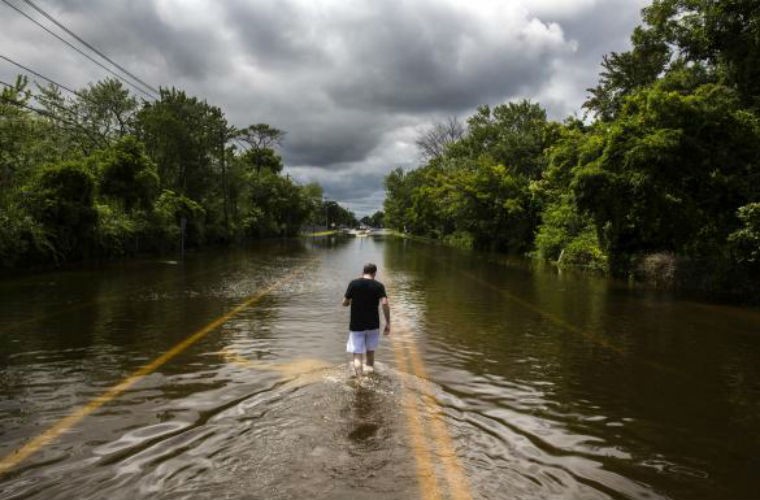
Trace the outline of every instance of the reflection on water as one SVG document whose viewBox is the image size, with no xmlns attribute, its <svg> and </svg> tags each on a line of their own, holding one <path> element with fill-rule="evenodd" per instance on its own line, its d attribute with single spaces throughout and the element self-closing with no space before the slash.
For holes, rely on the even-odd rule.
<svg viewBox="0 0 760 500">
<path fill-rule="evenodd" d="M 753 311 L 694 303 L 628 289 L 598 277 L 531 268 L 512 260 L 463 253 L 404 240 L 373 238 L 322 238 L 259 243 L 248 249 L 190 255 L 186 261 L 142 260 L 0 281 L 0 454 L 6 455 L 203 326 L 294 270 L 306 266 L 299 278 L 276 289 L 43 448 L 0 479 L 0 499 L 141 498 L 421 498 L 420 484 L 446 485 L 446 467 L 455 453 L 474 498 L 753 498 L 760 489 L 760 336 L 760 314 Z M 344 350 L 348 311 L 339 305 L 346 285 L 368 260 L 380 264 L 378 279 L 388 281 L 393 313 L 408 324 L 380 342 L 377 374 L 361 380 L 351 379 Z M 420 456 L 410 437 L 410 415 L 416 415 L 436 478 L 421 478 L 414 461 Z M 391 344 L 417 346 L 428 380 L 419 379 L 410 367 L 397 366 Z M 441 443 L 440 418 L 452 444 Z"/>
</svg>

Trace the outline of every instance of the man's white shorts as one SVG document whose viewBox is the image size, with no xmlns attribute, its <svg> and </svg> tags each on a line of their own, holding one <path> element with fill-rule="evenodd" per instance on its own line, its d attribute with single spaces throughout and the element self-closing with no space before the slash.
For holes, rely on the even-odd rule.
<svg viewBox="0 0 760 500">
<path fill-rule="evenodd" d="M 368 330 L 357 332 L 350 331 L 346 348 L 347 352 L 358 354 L 363 354 L 367 351 L 375 351 L 379 343 L 380 332 L 378 328 L 373 330 Z"/>
</svg>

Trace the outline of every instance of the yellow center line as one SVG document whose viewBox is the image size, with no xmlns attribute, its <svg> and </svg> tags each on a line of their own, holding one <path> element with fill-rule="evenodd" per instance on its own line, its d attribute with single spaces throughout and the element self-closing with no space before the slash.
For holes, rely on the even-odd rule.
<svg viewBox="0 0 760 500">
<path fill-rule="evenodd" d="M 403 397 L 417 465 L 422 498 L 441 499 L 436 482 L 434 487 L 430 483 L 435 481 L 435 477 L 430 481 L 429 474 L 434 473 L 430 450 L 435 444 L 438 450 L 437 455 L 445 472 L 444 476 L 448 485 L 448 496 L 454 500 L 472 500 L 468 481 L 458 457 L 456 450 L 443 418 L 443 412 L 432 395 L 429 387 L 425 386 L 425 392 L 422 399 L 426 412 L 430 417 L 427 429 L 430 439 L 430 446 L 426 445 L 424 432 L 421 425 L 415 402 L 408 391 L 404 391 Z M 423 384 L 427 384 L 428 376 L 421 357 L 416 347 L 412 325 L 396 305 L 393 312 L 394 332 L 392 344 L 397 364 L 403 370 L 410 366 L 412 372 Z M 403 342 L 399 337 L 399 332 L 404 335 Z"/>
<path fill-rule="evenodd" d="M 406 416 L 411 439 L 412 448 L 417 468 L 417 475 L 419 480 L 420 496 L 423 500 L 439 500 L 441 496 L 431 456 L 425 437 L 421 422 L 421 417 L 417 409 L 416 403 L 408 390 L 402 390 L 402 403 Z M 407 360 L 402 346 L 396 341 L 392 341 L 393 353 L 400 370 L 406 371 L 408 367 Z"/>
<path fill-rule="evenodd" d="M 427 384 L 429 379 L 423 362 L 414 342 L 412 341 L 406 344 L 414 374 L 426 385 L 426 391 L 423 400 L 430 416 L 429 427 L 431 438 L 438 447 L 438 455 L 446 473 L 445 475 L 449 488 L 450 497 L 455 500 L 471 500 L 472 496 L 470 492 L 469 482 L 460 462 L 452 439 L 443 419 L 443 412 L 433 396 L 432 392 Z M 394 316 L 397 322 L 403 324 L 403 331 L 410 332 L 412 331 L 407 320 L 397 312 Z"/>
<path fill-rule="evenodd" d="M 143 378 L 153 372 L 226 322 L 276 289 L 293 280 L 300 271 L 307 267 L 307 264 L 293 271 L 273 284 L 251 296 L 242 303 L 189 336 L 149 363 L 139 368 L 120 382 L 63 418 L 19 448 L 0 459 L 0 474 L 6 473 L 30 456 L 53 441 L 105 404 L 119 396 Z"/>
</svg>

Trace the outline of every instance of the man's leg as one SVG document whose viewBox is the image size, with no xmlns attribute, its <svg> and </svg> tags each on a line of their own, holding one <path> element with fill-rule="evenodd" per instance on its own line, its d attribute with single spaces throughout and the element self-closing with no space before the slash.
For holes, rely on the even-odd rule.
<svg viewBox="0 0 760 500">
<path fill-rule="evenodd" d="M 362 365 L 363 359 L 363 354 L 366 350 L 364 335 L 359 332 L 349 332 L 349 337 L 346 350 L 352 354 L 352 364 L 356 377 L 363 375 L 363 369 Z"/>
<path fill-rule="evenodd" d="M 353 353 L 353 365 L 354 371 L 356 376 L 359 377 L 363 375 L 363 354 L 359 353 Z"/>
<path fill-rule="evenodd" d="M 374 330 L 366 332 L 365 346 L 366 344 L 366 359 L 367 371 L 371 373 L 374 371 L 374 354 L 379 342 L 379 330 Z"/>
</svg>

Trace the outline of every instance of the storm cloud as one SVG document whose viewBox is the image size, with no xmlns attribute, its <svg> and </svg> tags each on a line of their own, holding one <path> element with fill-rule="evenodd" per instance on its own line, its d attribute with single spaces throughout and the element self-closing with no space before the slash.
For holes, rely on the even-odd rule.
<svg viewBox="0 0 760 500">
<path fill-rule="evenodd" d="M 494 105 L 513 99 L 530 98 L 544 105 L 554 120 L 579 112 L 588 88 L 596 84 L 602 54 L 627 49 L 630 32 L 638 23 L 645 0 L 474 0 L 467 1 L 419 0 L 310 1 L 304 0 L 252 1 L 149 0 L 115 2 L 102 0 L 38 0 L 40 5 L 85 39 L 153 86 L 177 87 L 221 107 L 236 127 L 264 121 L 288 132 L 282 151 L 288 174 L 302 182 L 318 181 L 327 195 L 363 216 L 381 207 L 383 196 L 382 178 L 395 167 L 411 168 L 419 162 L 413 139 L 434 122 L 450 116 L 466 117 L 482 104 Z M 3 4 L 0 8 L 0 52 L 69 86 L 80 87 L 109 75 Z M 0 65 L 0 78 L 9 82 L 18 70 L 4 63 Z M 8 0 L 31 15 L 32 11 L 21 0 Z"/>
</svg>

